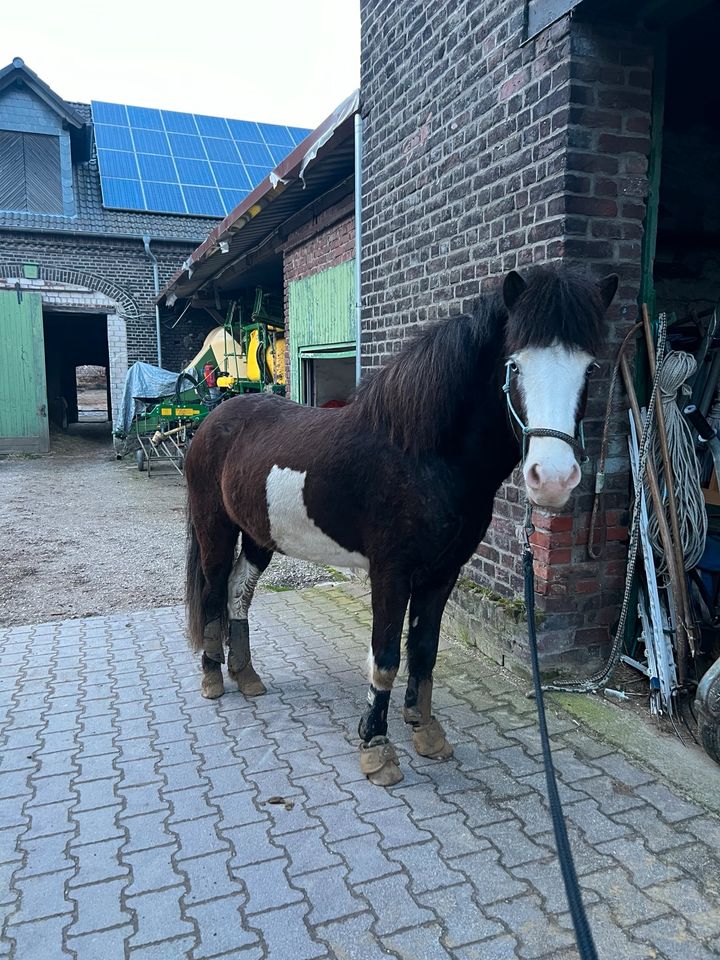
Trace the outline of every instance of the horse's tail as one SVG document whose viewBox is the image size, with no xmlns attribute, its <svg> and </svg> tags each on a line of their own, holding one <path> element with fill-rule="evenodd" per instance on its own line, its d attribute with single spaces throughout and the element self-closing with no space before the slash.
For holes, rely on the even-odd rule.
<svg viewBox="0 0 720 960">
<path fill-rule="evenodd" d="M 188 497 L 187 518 L 186 579 L 186 587 L 185 594 L 188 638 L 192 649 L 198 651 L 203 648 L 203 639 L 205 623 L 204 600 L 204 593 L 206 585 L 206 579 L 202 568 L 199 543 L 192 517 L 190 502 Z"/>
</svg>

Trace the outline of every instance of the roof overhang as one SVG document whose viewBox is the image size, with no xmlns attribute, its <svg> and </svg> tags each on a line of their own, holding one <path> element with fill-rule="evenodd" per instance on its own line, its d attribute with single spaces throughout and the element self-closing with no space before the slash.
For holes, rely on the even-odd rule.
<svg viewBox="0 0 720 960">
<path fill-rule="evenodd" d="M 177 300 L 193 299 L 203 288 L 219 292 L 232 287 L 245 263 L 276 251 L 290 227 L 304 212 L 311 216 L 313 208 L 325 197 L 351 192 L 354 167 L 354 115 L 359 111 L 359 91 L 349 97 L 275 168 L 209 235 L 207 239 L 190 255 L 160 295 L 159 302 L 171 308 Z"/>
</svg>

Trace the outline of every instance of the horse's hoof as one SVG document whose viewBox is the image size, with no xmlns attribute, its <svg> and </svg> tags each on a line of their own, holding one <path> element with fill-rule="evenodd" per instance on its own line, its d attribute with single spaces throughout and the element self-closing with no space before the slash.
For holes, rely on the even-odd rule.
<svg viewBox="0 0 720 960">
<path fill-rule="evenodd" d="M 224 694 L 224 684 L 222 674 L 220 670 L 203 675 L 201 686 L 201 694 L 204 698 L 211 699 L 216 699 L 220 697 Z"/>
<path fill-rule="evenodd" d="M 452 746 L 447 740 L 442 726 L 434 716 L 426 724 L 419 724 L 414 727 L 412 736 L 414 748 L 419 755 L 434 759 L 449 759 L 453 754 L 454 750 Z"/>
<path fill-rule="evenodd" d="M 361 742 L 360 749 L 360 768 L 373 785 L 390 786 L 400 782 L 403 778 L 403 774 L 399 767 L 397 755 L 394 747 L 386 736 L 375 736 L 366 744 Z"/>
<path fill-rule="evenodd" d="M 704 675 L 698 687 L 696 696 L 695 705 L 698 721 L 698 727 L 704 749 L 716 762 L 720 764 L 720 659 L 718 659 Z"/>
<path fill-rule="evenodd" d="M 230 674 L 237 684 L 239 690 L 245 697 L 257 697 L 266 693 L 266 688 L 262 681 L 255 671 L 251 663 L 250 663 L 240 671 L 230 670 Z"/>
</svg>

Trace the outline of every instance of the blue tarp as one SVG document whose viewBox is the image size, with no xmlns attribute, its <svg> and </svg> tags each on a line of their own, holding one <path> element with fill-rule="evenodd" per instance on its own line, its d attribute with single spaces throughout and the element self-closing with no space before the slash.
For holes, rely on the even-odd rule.
<svg viewBox="0 0 720 960">
<path fill-rule="evenodd" d="M 151 364 L 136 361 L 129 369 L 126 377 L 122 401 L 118 417 L 113 425 L 115 434 L 125 435 L 129 432 L 134 416 L 143 410 L 144 404 L 138 402 L 135 398 L 158 398 L 166 397 L 174 392 L 179 374 L 159 368 Z"/>
</svg>

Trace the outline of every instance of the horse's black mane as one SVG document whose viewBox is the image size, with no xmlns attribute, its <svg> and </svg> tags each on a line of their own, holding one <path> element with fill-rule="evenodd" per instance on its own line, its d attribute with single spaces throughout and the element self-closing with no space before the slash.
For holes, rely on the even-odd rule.
<svg viewBox="0 0 720 960">
<path fill-rule="evenodd" d="M 450 435 L 461 407 L 469 402 L 473 391 L 482 388 L 483 371 L 487 379 L 502 348 L 506 311 L 499 297 L 487 297 L 477 301 L 472 315 L 460 315 L 432 325 L 415 334 L 389 362 L 361 384 L 352 401 L 359 414 L 373 429 L 387 432 L 391 440 L 408 453 L 417 454 L 451 443 L 453 439 Z M 485 355 L 484 371 L 479 367 Z"/>
<path fill-rule="evenodd" d="M 557 340 L 595 354 L 604 339 L 604 306 L 599 290 L 594 283 L 562 268 L 543 267 L 528 272 L 524 289 L 509 313 L 500 297 L 493 295 L 481 297 L 476 301 L 472 315 L 457 316 L 425 328 L 413 336 L 396 356 L 359 386 L 352 403 L 358 414 L 372 429 L 387 432 L 393 442 L 412 455 L 441 449 L 455 442 L 453 434 L 463 408 L 467 409 L 476 394 L 485 388 L 496 389 L 497 364 L 503 351 L 508 355 L 529 346 L 548 346 Z"/>
</svg>

